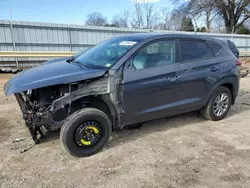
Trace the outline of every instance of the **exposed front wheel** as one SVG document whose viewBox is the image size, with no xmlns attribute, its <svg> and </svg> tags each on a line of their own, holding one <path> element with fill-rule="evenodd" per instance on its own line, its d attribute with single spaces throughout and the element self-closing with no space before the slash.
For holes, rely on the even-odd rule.
<svg viewBox="0 0 250 188">
<path fill-rule="evenodd" d="M 202 112 L 202 115 L 206 118 L 211 120 L 216 121 L 223 119 L 227 114 L 231 106 L 232 102 L 232 96 L 231 92 L 228 88 L 224 87 L 218 87 L 212 95 L 208 103 L 204 108 Z"/>
<path fill-rule="evenodd" d="M 66 151 L 75 156 L 80 157 L 84 157 L 92 155 L 96 153 L 102 149 L 107 143 L 109 139 L 111 134 L 112 126 L 110 120 L 107 115 L 103 112 L 97 109 L 93 108 L 85 108 L 77 111 L 67 118 L 62 128 L 61 127 L 60 138 L 61 142 Z"/>
</svg>

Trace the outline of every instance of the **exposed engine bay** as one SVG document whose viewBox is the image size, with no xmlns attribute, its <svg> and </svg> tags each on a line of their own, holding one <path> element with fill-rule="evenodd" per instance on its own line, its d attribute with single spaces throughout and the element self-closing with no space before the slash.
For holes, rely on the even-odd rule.
<svg viewBox="0 0 250 188">
<path fill-rule="evenodd" d="M 58 129 L 62 124 L 64 119 L 68 117 L 71 112 L 72 108 L 71 104 L 60 109 L 55 111 L 51 110 L 52 105 L 53 101 L 58 99 L 78 89 L 79 85 L 77 84 L 66 84 L 68 85 L 53 86 L 25 91 L 24 92 L 15 94 L 16 97 L 21 108 L 23 114 L 23 118 L 32 136 L 33 140 L 38 144 L 39 140 L 37 133 L 39 133 L 42 138 L 45 133 L 44 129 L 49 130 L 47 131 Z M 85 105 L 83 104 L 79 104 L 79 108 Z"/>
<path fill-rule="evenodd" d="M 117 113 L 116 109 L 118 109 L 121 104 L 118 99 L 120 95 L 117 95 L 118 88 L 117 87 L 118 81 L 117 84 L 110 84 L 111 80 L 114 83 L 114 81 L 108 77 L 104 77 L 96 79 L 89 80 L 73 83 L 61 85 L 50 86 L 26 91 L 14 94 L 19 104 L 26 124 L 35 143 L 39 143 L 44 136 L 45 136 L 46 132 L 55 130 L 59 128 L 63 125 L 65 119 L 69 116 L 74 112 L 78 110 L 89 106 L 93 106 L 100 109 L 110 115 L 110 118 L 115 117 L 112 119 L 117 118 Z M 117 119 L 121 119 L 119 115 Z M 123 114 L 121 110 L 119 113 Z M 118 120 L 113 120 L 114 122 Z"/>
</svg>

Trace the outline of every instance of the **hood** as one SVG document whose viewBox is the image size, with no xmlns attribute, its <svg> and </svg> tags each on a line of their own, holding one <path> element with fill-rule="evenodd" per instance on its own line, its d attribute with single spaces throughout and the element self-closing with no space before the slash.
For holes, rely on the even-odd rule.
<svg viewBox="0 0 250 188">
<path fill-rule="evenodd" d="M 49 63 L 53 63 L 57 62 L 61 61 L 59 62 L 64 61 L 65 61 L 71 58 L 72 57 L 65 57 L 61 58 L 58 58 L 49 60 L 43 63 L 44 64 Z"/>
<path fill-rule="evenodd" d="M 78 81 L 99 77 L 104 75 L 107 69 L 93 69 L 82 67 L 75 63 L 68 63 L 65 61 L 57 61 L 59 62 L 47 63 L 43 64 L 39 66 L 21 72 L 13 77 L 9 80 L 7 82 L 4 87 L 4 91 L 5 95 L 9 95 L 20 92 L 28 90 L 33 89 L 49 86 L 60 84 L 65 84 Z"/>
</svg>

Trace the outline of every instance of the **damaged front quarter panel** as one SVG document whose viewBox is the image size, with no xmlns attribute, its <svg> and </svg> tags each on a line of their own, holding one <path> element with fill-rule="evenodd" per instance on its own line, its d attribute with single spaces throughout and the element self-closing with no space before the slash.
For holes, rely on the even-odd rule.
<svg viewBox="0 0 250 188">
<path fill-rule="evenodd" d="M 110 110 L 113 124 L 114 127 L 119 128 L 117 127 L 122 128 L 123 126 L 123 116 L 124 112 L 123 107 L 123 92 L 122 77 L 122 73 L 121 69 L 115 71 L 111 71 L 103 77 L 95 81 L 91 82 L 88 84 L 83 85 L 78 89 L 77 90 L 67 94 L 64 96 L 56 100 L 54 100 L 51 106 L 51 111 L 54 112 L 62 108 L 76 100 L 87 96 L 100 96 L 103 100 L 108 106 Z"/>
<path fill-rule="evenodd" d="M 80 108 L 89 107 L 83 102 L 90 103 L 88 99 L 94 100 L 98 98 L 102 100 L 108 107 L 110 114 L 108 114 L 110 118 L 114 128 L 123 128 L 123 116 L 124 112 L 123 107 L 123 93 L 122 76 L 122 72 L 120 69 L 116 71 L 112 70 L 108 72 L 102 77 L 84 81 L 73 83 L 66 85 L 61 85 L 51 86 L 48 88 L 43 88 L 16 93 L 15 92 L 15 96 L 18 102 L 22 112 L 26 125 L 29 129 L 30 132 L 33 139 L 36 143 L 40 142 L 40 138 L 38 138 L 38 133 L 42 138 L 44 135 L 42 130 L 42 127 L 50 130 L 54 130 L 61 127 L 65 120 L 69 115 L 75 111 L 75 109 L 71 109 L 71 105 L 79 102 L 73 103 L 79 100 L 85 104 Z M 63 86 L 64 89 L 69 88 L 64 93 L 60 93 L 59 97 L 52 95 L 57 92 L 52 90 L 63 90 Z M 56 113 L 61 117 L 64 119 L 57 121 L 53 118 Z M 50 102 L 47 102 L 47 98 L 51 99 L 56 98 Z M 76 86 L 76 88 L 71 91 L 72 86 Z M 64 117 L 62 112 L 67 112 Z"/>
<path fill-rule="evenodd" d="M 72 92 L 67 94 L 64 96 L 52 102 L 51 111 L 55 111 L 61 108 L 64 108 L 64 106 L 80 98 L 87 96 L 95 95 L 99 95 L 106 94 L 110 92 L 109 82 L 109 78 L 105 76 L 104 77 L 97 80 L 88 84 L 83 84 L 85 85 L 80 86 L 80 88 L 75 91 Z"/>
</svg>

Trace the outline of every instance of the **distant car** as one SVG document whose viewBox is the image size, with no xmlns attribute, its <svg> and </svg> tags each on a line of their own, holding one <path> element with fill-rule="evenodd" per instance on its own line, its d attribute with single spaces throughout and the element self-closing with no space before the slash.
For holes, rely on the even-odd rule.
<svg viewBox="0 0 250 188">
<path fill-rule="evenodd" d="M 69 153 L 75 156 L 88 156 L 96 153 L 103 148 L 108 141 L 113 129 L 121 128 L 131 125 L 138 125 L 149 120 L 192 111 L 199 111 L 205 118 L 215 121 L 223 119 L 227 114 L 230 108 L 235 102 L 239 88 L 241 62 L 234 54 L 225 42 L 221 40 L 202 36 L 177 34 L 134 34 L 113 38 L 105 41 L 90 49 L 71 61 L 63 61 L 49 63 L 27 70 L 10 79 L 4 86 L 4 91 L 6 95 L 14 94 L 20 106 L 25 121 L 35 142 L 40 142 L 38 136 L 44 136 L 44 129 L 53 130 L 62 126 L 60 136 L 62 144 Z"/>
</svg>

